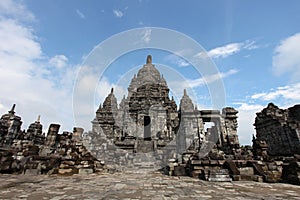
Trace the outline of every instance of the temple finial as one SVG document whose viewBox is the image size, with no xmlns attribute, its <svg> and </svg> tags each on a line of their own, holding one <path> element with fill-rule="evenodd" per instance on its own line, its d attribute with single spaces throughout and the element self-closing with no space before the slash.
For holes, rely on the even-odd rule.
<svg viewBox="0 0 300 200">
<path fill-rule="evenodd" d="M 36 122 L 39 123 L 40 123 L 40 115 L 38 115 Z"/>
<path fill-rule="evenodd" d="M 152 64 L 152 56 L 150 55 L 147 56 L 146 64 Z"/>
<path fill-rule="evenodd" d="M 184 96 L 187 96 L 187 92 L 185 88 L 184 91 Z"/>
<path fill-rule="evenodd" d="M 111 88 L 111 93 L 113 93 L 114 89 L 115 88 Z"/>
<path fill-rule="evenodd" d="M 10 111 L 8 112 L 14 114 L 15 113 L 14 109 L 15 110 L 16 103 L 15 105 L 14 103 Z"/>
</svg>

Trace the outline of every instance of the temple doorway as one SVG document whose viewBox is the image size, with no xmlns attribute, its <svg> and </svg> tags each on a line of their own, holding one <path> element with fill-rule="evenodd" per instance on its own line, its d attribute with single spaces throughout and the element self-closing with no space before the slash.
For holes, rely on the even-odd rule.
<svg viewBox="0 0 300 200">
<path fill-rule="evenodd" d="M 144 116 L 144 140 L 151 140 L 151 121 L 150 116 Z"/>
</svg>

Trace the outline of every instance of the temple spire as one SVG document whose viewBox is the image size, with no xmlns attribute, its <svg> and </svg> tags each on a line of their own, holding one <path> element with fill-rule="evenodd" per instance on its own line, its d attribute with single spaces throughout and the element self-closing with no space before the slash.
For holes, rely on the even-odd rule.
<svg viewBox="0 0 300 200">
<path fill-rule="evenodd" d="M 147 56 L 146 64 L 152 64 L 152 56 L 150 55 Z"/>
<path fill-rule="evenodd" d="M 184 91 L 184 96 L 187 96 L 187 92 L 185 88 Z"/>
<path fill-rule="evenodd" d="M 16 103 L 15 105 L 14 103 L 10 111 L 9 112 L 9 113 L 14 114 L 15 113 L 14 109 L 15 110 Z"/>
<path fill-rule="evenodd" d="M 36 122 L 39 123 L 40 123 L 40 115 L 38 115 Z"/>
</svg>

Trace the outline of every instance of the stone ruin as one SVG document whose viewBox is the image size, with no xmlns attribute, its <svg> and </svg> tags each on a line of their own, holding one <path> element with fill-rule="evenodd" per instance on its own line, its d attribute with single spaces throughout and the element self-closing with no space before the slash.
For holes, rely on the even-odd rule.
<svg viewBox="0 0 300 200">
<path fill-rule="evenodd" d="M 178 107 L 173 97 L 170 98 L 168 85 L 164 78 L 152 63 L 152 57 L 148 55 L 146 63 L 132 79 L 128 89 L 128 94 L 118 103 L 113 88 L 96 112 L 96 116 L 92 121 L 92 130 L 84 133 L 82 128 L 74 128 L 73 132 L 64 132 L 58 135 L 60 124 L 50 124 L 47 134 L 43 133 L 39 116 L 36 122 L 32 123 L 26 131 L 21 130 L 22 121 L 20 117 L 15 115 L 15 104 L 8 113 L 3 115 L 0 120 L 0 173 L 61 174 L 86 174 L 104 170 L 110 172 L 118 171 L 145 172 L 157 170 L 169 175 L 180 176 L 186 175 L 209 181 L 231 181 L 246 180 L 270 182 L 285 182 L 300 184 L 299 128 L 300 124 L 300 104 L 284 110 L 272 104 L 258 113 L 255 120 L 256 134 L 253 138 L 253 146 L 241 146 L 238 139 L 237 128 L 238 111 L 230 107 L 226 107 L 221 110 L 198 110 L 185 89 Z M 210 127 L 206 128 L 208 123 Z"/>
<path fill-rule="evenodd" d="M 267 153 L 272 156 L 292 156 L 295 154 L 300 154 L 300 105 L 296 105 L 290 108 L 286 109 L 281 109 L 272 103 L 270 103 L 267 107 L 257 114 L 255 121 L 256 133 L 256 137 L 257 141 L 264 142 L 268 145 Z"/>
<path fill-rule="evenodd" d="M 12 108 L 7 114 L 2 115 L 0 122 L 0 173 L 34 174 L 61 174 L 65 175 L 72 174 L 88 174 L 103 169 L 103 165 L 95 158 L 91 154 L 83 145 L 80 139 L 83 132 L 83 128 L 74 128 L 73 132 L 63 132 L 62 134 L 58 134 L 60 125 L 56 124 L 50 124 L 47 135 L 43 132 L 42 125 L 40 122 L 40 115 L 35 122 L 30 125 L 27 131 L 21 129 L 22 122 L 20 117 L 15 114 L 15 104 Z"/>
<path fill-rule="evenodd" d="M 256 129 L 256 137 L 257 138 L 253 137 L 253 153 L 255 159 L 260 159 L 268 161 L 273 161 L 279 165 L 280 167 L 281 178 L 286 181 L 292 183 L 300 184 L 300 104 L 296 105 L 287 109 L 281 109 L 277 106 L 270 102 L 267 107 L 257 114 L 254 125 Z"/>
</svg>

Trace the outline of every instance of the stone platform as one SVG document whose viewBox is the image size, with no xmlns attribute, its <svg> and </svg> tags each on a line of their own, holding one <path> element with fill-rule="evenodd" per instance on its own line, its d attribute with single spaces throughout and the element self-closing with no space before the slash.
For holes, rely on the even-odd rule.
<svg viewBox="0 0 300 200">
<path fill-rule="evenodd" d="M 46 175 L 35 176 L 17 175 L 0 175 L 0 199 L 24 199 L 37 200 L 50 199 L 54 200 L 67 199 L 136 199 L 273 199 L 300 199 L 300 186 L 279 183 L 271 184 L 255 182 L 247 182 L 243 181 L 235 182 L 206 182 L 198 179 L 187 177 L 180 177 L 166 176 L 156 172 L 142 174 L 132 173 L 98 174 L 93 174 L 85 176 L 79 175 L 68 176 Z"/>
</svg>

